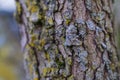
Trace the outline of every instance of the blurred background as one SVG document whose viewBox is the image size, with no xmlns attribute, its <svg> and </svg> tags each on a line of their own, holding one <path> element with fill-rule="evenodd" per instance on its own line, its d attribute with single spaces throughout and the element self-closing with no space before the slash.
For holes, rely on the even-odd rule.
<svg viewBox="0 0 120 80">
<path fill-rule="evenodd" d="M 20 39 L 21 41 L 20 36 L 19 27 L 17 22 L 15 18 L 16 7 L 16 3 L 15 0 L 0 0 L 0 80 L 26 80 L 23 77 L 24 72 L 23 67 L 23 57 L 20 44 Z"/>
<path fill-rule="evenodd" d="M 119 57 L 119 61 L 120 59 L 120 0 L 115 0 L 115 2 L 113 6 L 113 13 L 114 17 L 115 29 L 114 28 L 115 32 L 114 30 L 115 34 L 115 39 L 117 47 L 117 50 L 119 54 L 118 53 Z"/>
</svg>

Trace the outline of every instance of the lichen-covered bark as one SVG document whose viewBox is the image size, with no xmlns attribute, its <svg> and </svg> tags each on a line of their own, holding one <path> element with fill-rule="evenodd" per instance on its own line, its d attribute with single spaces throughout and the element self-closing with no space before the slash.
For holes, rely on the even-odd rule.
<svg viewBox="0 0 120 80">
<path fill-rule="evenodd" d="M 119 71 L 118 62 L 119 62 L 117 57 L 116 48 L 114 44 L 113 32 L 114 30 L 112 11 L 112 0 L 19 0 L 18 7 L 19 21 L 21 25 L 22 30 L 21 28 L 23 39 L 22 38 L 23 44 L 22 42 L 23 49 L 25 46 L 25 63 L 27 75 L 30 80 L 119 80 Z"/>
</svg>

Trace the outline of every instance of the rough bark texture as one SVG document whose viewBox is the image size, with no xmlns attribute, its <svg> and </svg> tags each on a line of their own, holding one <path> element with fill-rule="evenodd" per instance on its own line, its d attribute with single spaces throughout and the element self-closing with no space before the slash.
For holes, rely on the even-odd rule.
<svg viewBox="0 0 120 80">
<path fill-rule="evenodd" d="M 18 7 L 18 14 L 20 19 L 18 19 L 20 23 L 23 38 L 22 41 L 22 46 L 25 47 L 25 64 L 27 73 L 27 77 L 31 80 L 120 80 L 119 77 L 119 67 L 115 44 L 113 34 L 114 28 L 112 12 L 112 0 L 19 0 Z"/>
</svg>

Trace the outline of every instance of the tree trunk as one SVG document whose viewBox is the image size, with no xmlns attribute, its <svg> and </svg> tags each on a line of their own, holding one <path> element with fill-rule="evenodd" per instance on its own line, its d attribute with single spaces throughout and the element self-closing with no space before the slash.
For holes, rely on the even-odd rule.
<svg viewBox="0 0 120 80">
<path fill-rule="evenodd" d="M 25 64 L 26 69 L 27 77 L 30 80 L 120 80 L 119 75 L 119 62 L 117 54 L 116 49 L 113 33 L 114 33 L 114 27 L 112 11 L 112 4 L 113 4 L 112 0 L 19 0 L 17 4 L 18 8 L 18 19 L 21 27 L 22 39 L 22 46 L 24 50 Z"/>
</svg>

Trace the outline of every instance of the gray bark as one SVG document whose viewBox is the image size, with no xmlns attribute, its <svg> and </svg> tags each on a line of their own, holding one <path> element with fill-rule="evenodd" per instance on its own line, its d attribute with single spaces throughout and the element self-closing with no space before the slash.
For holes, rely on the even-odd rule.
<svg viewBox="0 0 120 80">
<path fill-rule="evenodd" d="M 113 4 L 112 0 L 19 0 L 18 7 L 18 19 L 20 23 L 22 29 L 23 41 L 23 47 L 25 48 L 24 52 L 26 70 L 28 78 L 31 80 L 120 80 L 119 77 L 119 63 L 117 54 L 116 49 L 113 33 L 114 33 L 114 27 L 112 11 L 112 4 Z"/>
</svg>

